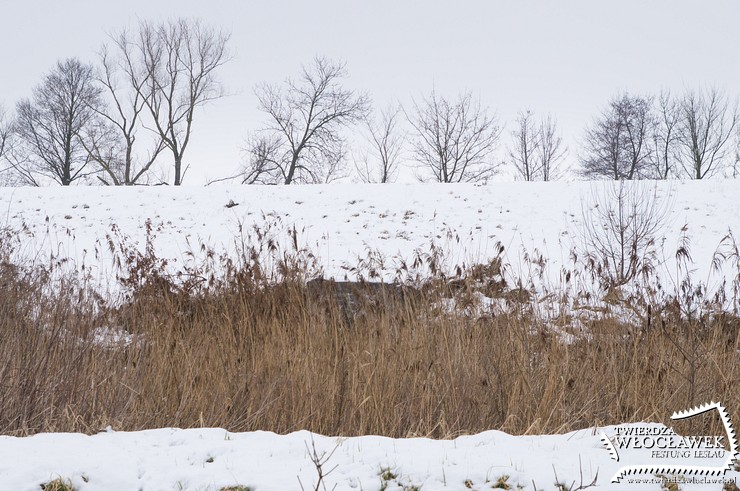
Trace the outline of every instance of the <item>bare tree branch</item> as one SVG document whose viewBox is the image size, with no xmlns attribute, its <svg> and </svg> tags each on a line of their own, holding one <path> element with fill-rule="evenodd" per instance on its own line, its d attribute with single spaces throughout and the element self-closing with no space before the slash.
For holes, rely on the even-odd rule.
<svg viewBox="0 0 740 491">
<path fill-rule="evenodd" d="M 275 184 L 275 175 L 284 178 L 281 165 L 281 155 L 280 148 L 282 145 L 280 138 L 261 135 L 251 137 L 245 150 L 247 160 L 240 173 L 239 177 L 242 184 Z"/>
</svg>

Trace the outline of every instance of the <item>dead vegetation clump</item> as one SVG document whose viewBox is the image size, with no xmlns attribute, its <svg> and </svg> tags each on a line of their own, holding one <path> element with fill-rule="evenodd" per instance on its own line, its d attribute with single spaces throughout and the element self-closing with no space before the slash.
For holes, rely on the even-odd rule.
<svg viewBox="0 0 740 491">
<path fill-rule="evenodd" d="M 159 427 L 223 427 L 232 431 L 269 430 L 281 433 L 304 429 L 326 434 L 448 437 L 495 428 L 517 434 L 554 433 L 592 426 L 645 420 L 666 422 L 673 411 L 720 399 L 734 415 L 740 407 L 738 319 L 732 315 L 704 317 L 656 315 L 650 323 L 628 323 L 608 317 L 590 322 L 588 334 L 565 341 L 528 306 L 532 299 L 523 285 L 506 280 L 501 259 L 467 268 L 450 277 L 432 275 L 429 280 L 384 285 L 310 280 L 320 276 L 310 253 L 294 245 L 286 250 L 265 240 L 248 242 L 235 259 L 211 255 L 206 265 L 173 274 L 152 247 L 123 255 L 121 282 L 127 288 L 123 303 L 111 307 L 95 301 L 95 297 L 49 284 L 49 277 L 9 266 L 0 268 L 0 432 L 22 436 L 43 431 L 96 432 L 110 425 L 119 431 Z M 522 306 L 484 316 L 467 316 L 443 307 L 445 299 L 479 298 L 481 294 Z M 101 333 L 126 332 L 117 342 L 101 342 Z M 221 264 L 218 274 L 209 264 Z"/>
</svg>

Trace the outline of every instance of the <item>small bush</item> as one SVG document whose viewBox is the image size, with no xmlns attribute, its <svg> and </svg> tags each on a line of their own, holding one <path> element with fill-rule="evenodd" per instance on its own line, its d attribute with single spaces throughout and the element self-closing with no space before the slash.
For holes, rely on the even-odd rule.
<svg viewBox="0 0 740 491">
<path fill-rule="evenodd" d="M 639 276 L 647 277 L 652 274 L 657 262 L 656 241 L 666 225 L 668 202 L 657 197 L 657 186 L 651 189 L 641 182 L 629 181 L 620 181 L 613 183 L 609 183 L 603 193 L 594 192 L 589 203 L 584 204 L 582 210 L 581 255 L 585 260 L 586 267 L 601 281 L 603 289 L 607 290 L 624 285 Z"/>
</svg>

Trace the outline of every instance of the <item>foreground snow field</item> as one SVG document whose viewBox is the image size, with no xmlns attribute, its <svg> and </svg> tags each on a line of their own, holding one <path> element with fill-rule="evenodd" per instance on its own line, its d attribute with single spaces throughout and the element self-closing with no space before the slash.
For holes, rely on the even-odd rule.
<svg viewBox="0 0 740 491">
<path fill-rule="evenodd" d="M 25 438 L 0 437 L 0 477 L 3 489 L 37 491 L 41 484 L 60 477 L 69 481 L 79 491 L 110 490 L 218 490 L 223 487 L 240 485 L 254 491 L 279 491 L 315 489 L 317 474 L 309 450 L 313 442 L 318 455 L 327 457 L 324 473 L 331 471 L 323 482 L 328 490 L 386 491 L 491 489 L 498 483 L 501 489 L 557 490 L 556 481 L 571 489 L 591 484 L 596 477 L 596 490 L 627 490 L 662 489 L 654 475 L 633 476 L 633 479 L 651 479 L 656 482 L 609 482 L 621 465 L 610 458 L 599 438 L 599 432 L 613 433 L 613 428 L 599 428 L 549 436 L 511 436 L 496 430 L 452 440 L 394 439 L 372 436 L 345 438 L 329 438 L 302 431 L 283 436 L 268 432 L 230 433 L 221 429 L 162 429 L 128 433 L 107 431 L 91 436 L 76 434 L 42 434 Z M 682 489 L 722 490 L 722 485 L 716 481 L 711 484 L 682 484 Z M 740 473 L 728 472 L 723 478 L 737 480 Z"/>
<path fill-rule="evenodd" d="M 106 187 L 4 188 L 0 193 L 0 208 L 6 216 L 0 224 L 21 233 L 17 252 L 25 259 L 44 263 L 51 256 L 67 260 L 66 267 L 85 271 L 98 290 L 115 290 L 115 272 L 106 241 L 113 225 L 142 250 L 145 242 L 145 222 L 151 220 L 157 256 L 169 260 L 172 270 L 202 255 L 202 244 L 217 251 L 231 251 L 240 237 L 240 225 L 245 235 L 256 225 L 267 232 L 267 236 L 289 250 L 289 231 L 295 228 L 298 245 L 307 248 L 315 255 L 326 276 L 341 279 L 371 251 L 384 258 L 383 275 L 391 279 L 401 259 L 411 259 L 415 250 L 428 251 L 432 241 L 447 253 L 448 267 L 484 261 L 497 255 L 499 243 L 505 247 L 505 260 L 512 265 L 511 273 L 524 276 L 530 268 L 523 260 L 524 255 L 542 254 L 546 261 L 546 275 L 557 283 L 562 267 L 570 267 L 570 255 L 582 228 L 582 209 L 593 205 L 593 194 L 603 194 L 608 183 L 572 182 L 531 183 L 519 182 L 481 186 L 461 184 L 263 186 L 161 187 L 110 188 Z M 740 194 L 737 180 L 708 180 L 683 182 L 657 182 L 657 194 L 669 207 L 658 242 L 662 245 L 665 262 L 657 271 L 665 281 L 676 274 L 674 256 L 683 232 L 689 238 L 695 279 L 713 286 L 723 279 L 711 273 L 712 256 L 722 238 L 731 230 L 740 235 Z"/>
</svg>

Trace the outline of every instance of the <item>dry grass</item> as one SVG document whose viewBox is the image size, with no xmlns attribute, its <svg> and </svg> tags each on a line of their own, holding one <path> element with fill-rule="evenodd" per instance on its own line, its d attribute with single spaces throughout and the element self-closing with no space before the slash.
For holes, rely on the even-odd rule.
<svg viewBox="0 0 740 491">
<path fill-rule="evenodd" d="M 72 485 L 67 481 L 60 478 L 41 485 L 41 489 L 44 491 L 75 491 Z"/>
<path fill-rule="evenodd" d="M 438 308 L 440 295 L 449 295 L 449 288 L 426 287 L 422 293 L 392 299 L 382 308 L 368 304 L 361 315 L 349 317 L 331 298 L 319 300 L 302 282 L 305 271 L 293 270 L 280 281 L 266 281 L 257 264 L 241 265 L 214 287 L 194 292 L 176 288 L 159 276 L 151 283 L 140 273 L 130 301 L 120 308 L 95 311 L 91 295 L 80 294 L 78 289 L 55 287 L 56 294 L 49 296 L 45 276 L 27 275 L 0 259 L 0 433 L 21 436 L 43 431 L 97 431 L 109 425 L 120 431 L 159 427 L 223 427 L 232 431 L 269 430 L 281 433 L 305 428 L 322 434 L 449 437 L 496 428 L 518 434 L 551 433 L 598 425 L 645 420 L 666 422 L 673 411 L 720 399 L 735 416 L 740 408 L 739 320 L 729 315 L 692 323 L 676 318 L 651 323 L 651 327 L 625 325 L 611 319 L 592 323 L 590 338 L 564 344 L 525 309 L 497 317 L 469 318 L 447 314 Z M 92 331 L 102 324 L 127 330 L 141 341 L 110 348 L 93 343 Z"/>
</svg>

